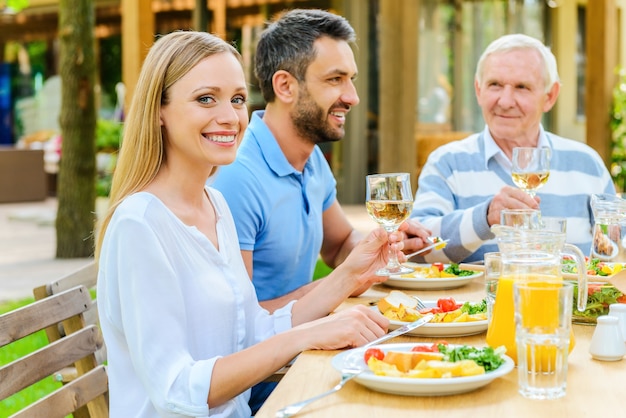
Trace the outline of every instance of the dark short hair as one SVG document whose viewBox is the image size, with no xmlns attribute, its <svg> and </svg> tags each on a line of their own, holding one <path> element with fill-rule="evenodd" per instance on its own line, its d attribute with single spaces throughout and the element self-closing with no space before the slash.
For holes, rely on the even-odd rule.
<svg viewBox="0 0 626 418">
<path fill-rule="evenodd" d="M 284 70 L 288 72 L 300 81 L 304 81 L 307 68 L 316 56 L 314 42 L 320 38 L 326 36 L 336 40 L 343 40 L 350 43 L 354 42 L 356 37 L 354 29 L 345 18 L 323 10 L 313 9 L 293 9 L 281 15 L 263 31 L 258 42 L 255 59 L 255 73 L 262 94 L 266 102 L 272 102 L 275 98 L 272 82 L 273 75 L 280 70 Z"/>
</svg>

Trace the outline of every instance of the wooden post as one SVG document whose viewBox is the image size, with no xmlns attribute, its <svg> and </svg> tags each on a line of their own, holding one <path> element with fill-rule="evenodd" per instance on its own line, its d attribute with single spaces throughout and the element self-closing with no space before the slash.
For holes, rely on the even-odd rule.
<svg viewBox="0 0 626 418">
<path fill-rule="evenodd" d="M 151 0 L 121 0 L 122 26 L 122 75 L 123 81 L 126 87 L 125 108 L 128 109 L 139 75 L 143 61 L 149 49 L 154 42 L 155 30 L 154 15 L 151 8 Z"/>
<path fill-rule="evenodd" d="M 195 4 L 194 9 L 192 14 L 193 20 L 193 26 L 194 30 L 199 31 L 207 31 L 208 27 L 208 13 L 207 0 L 195 0 Z"/>
<path fill-rule="evenodd" d="M 380 0 L 380 78 L 379 145 L 379 157 L 378 172 L 408 172 L 412 174 L 411 180 L 414 190 L 417 183 L 415 175 L 417 170 L 416 150 L 417 90 L 418 68 L 418 24 L 419 0 Z"/>
<path fill-rule="evenodd" d="M 210 0 L 209 7 L 212 12 L 212 18 L 210 32 L 226 40 L 226 18 L 227 0 Z"/>
<path fill-rule="evenodd" d="M 598 152 L 609 167 L 611 158 L 611 139 L 612 135 L 609 124 L 612 99 L 612 91 L 617 81 L 616 69 L 617 61 L 617 24 L 618 14 L 615 0 L 594 0 L 587 3 L 586 51 L 587 55 L 586 80 L 586 142 Z"/>
<path fill-rule="evenodd" d="M 342 14 L 347 19 L 355 30 L 357 39 L 356 45 L 353 49 L 358 70 L 358 76 L 355 81 L 355 86 L 361 102 L 351 109 L 347 120 L 345 138 L 333 144 L 333 167 L 338 184 L 337 191 L 339 200 L 344 204 L 364 204 L 365 194 L 365 176 L 367 175 L 368 151 L 368 82 L 370 75 L 368 66 L 371 48 L 369 44 L 369 5 L 361 0 L 344 0 Z"/>
</svg>

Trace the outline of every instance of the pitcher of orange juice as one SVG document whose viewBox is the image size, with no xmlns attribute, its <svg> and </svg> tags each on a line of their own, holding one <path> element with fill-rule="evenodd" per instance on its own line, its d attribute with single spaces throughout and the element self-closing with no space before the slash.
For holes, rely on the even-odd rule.
<svg viewBox="0 0 626 418">
<path fill-rule="evenodd" d="M 491 230 L 495 233 L 501 255 L 501 276 L 497 283 L 496 295 L 491 318 L 486 337 L 487 344 L 493 347 L 505 346 L 507 350 L 507 355 L 517 362 L 517 351 L 515 339 L 515 329 L 513 287 L 514 281 L 531 281 L 539 283 L 552 283 L 562 281 L 561 262 L 563 255 L 571 255 L 577 264 L 578 282 L 577 309 L 584 312 L 587 301 L 587 278 L 584 254 L 575 246 L 565 243 L 565 234 L 560 232 L 541 230 L 532 230 L 518 229 L 501 225 L 494 225 Z M 551 311 L 549 307 L 558 301 L 545 300 L 536 305 L 537 313 L 536 318 L 540 318 Z M 573 333 L 570 337 L 570 352 L 574 345 L 574 338 Z"/>
</svg>

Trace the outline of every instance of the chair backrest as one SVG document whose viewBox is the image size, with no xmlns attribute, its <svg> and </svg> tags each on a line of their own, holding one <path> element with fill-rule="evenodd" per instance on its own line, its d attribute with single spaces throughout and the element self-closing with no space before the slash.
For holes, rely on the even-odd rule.
<svg viewBox="0 0 626 418">
<path fill-rule="evenodd" d="M 0 347 L 22 339 L 36 332 L 62 322 L 66 335 L 35 351 L 0 367 L 0 401 L 41 380 L 48 378 L 62 368 L 72 365 L 76 367 L 78 374 L 74 380 L 18 412 L 11 417 L 31 417 L 62 418 L 75 412 L 93 418 L 108 418 L 108 379 L 105 366 L 97 364 L 95 353 L 103 344 L 102 336 L 98 327 L 94 325 L 85 326 L 83 313 L 88 310 L 92 302 L 89 292 L 85 286 L 78 286 L 1 315 L 0 316 Z"/>
<path fill-rule="evenodd" d="M 97 281 L 97 263 L 94 261 L 91 262 L 71 273 L 47 284 L 34 288 L 33 293 L 36 300 L 40 300 L 77 286 L 82 285 L 89 289 L 95 289 Z M 87 325 L 99 325 L 97 304 L 95 299 L 91 301 L 89 309 L 83 313 Z M 65 333 L 61 324 L 56 324 L 46 329 L 46 332 L 49 342 L 55 341 L 62 337 Z M 106 347 L 103 345 L 101 349 L 95 354 L 99 364 L 106 362 Z M 65 379 L 72 379 L 66 376 Z M 62 377 L 60 380 L 65 381 Z"/>
</svg>

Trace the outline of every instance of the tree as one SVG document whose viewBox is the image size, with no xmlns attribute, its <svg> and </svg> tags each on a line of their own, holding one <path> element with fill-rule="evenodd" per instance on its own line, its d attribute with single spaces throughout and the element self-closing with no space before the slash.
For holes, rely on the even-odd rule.
<svg viewBox="0 0 626 418">
<path fill-rule="evenodd" d="M 95 12 L 92 0 L 61 0 L 59 6 L 60 74 L 62 83 L 60 122 L 62 141 L 62 150 L 57 187 L 58 208 L 56 222 L 57 247 L 56 258 L 73 258 L 93 256 L 94 240 L 93 233 L 95 221 L 95 132 L 96 126 L 95 87 L 96 70 L 94 33 L 95 23 Z"/>
</svg>

